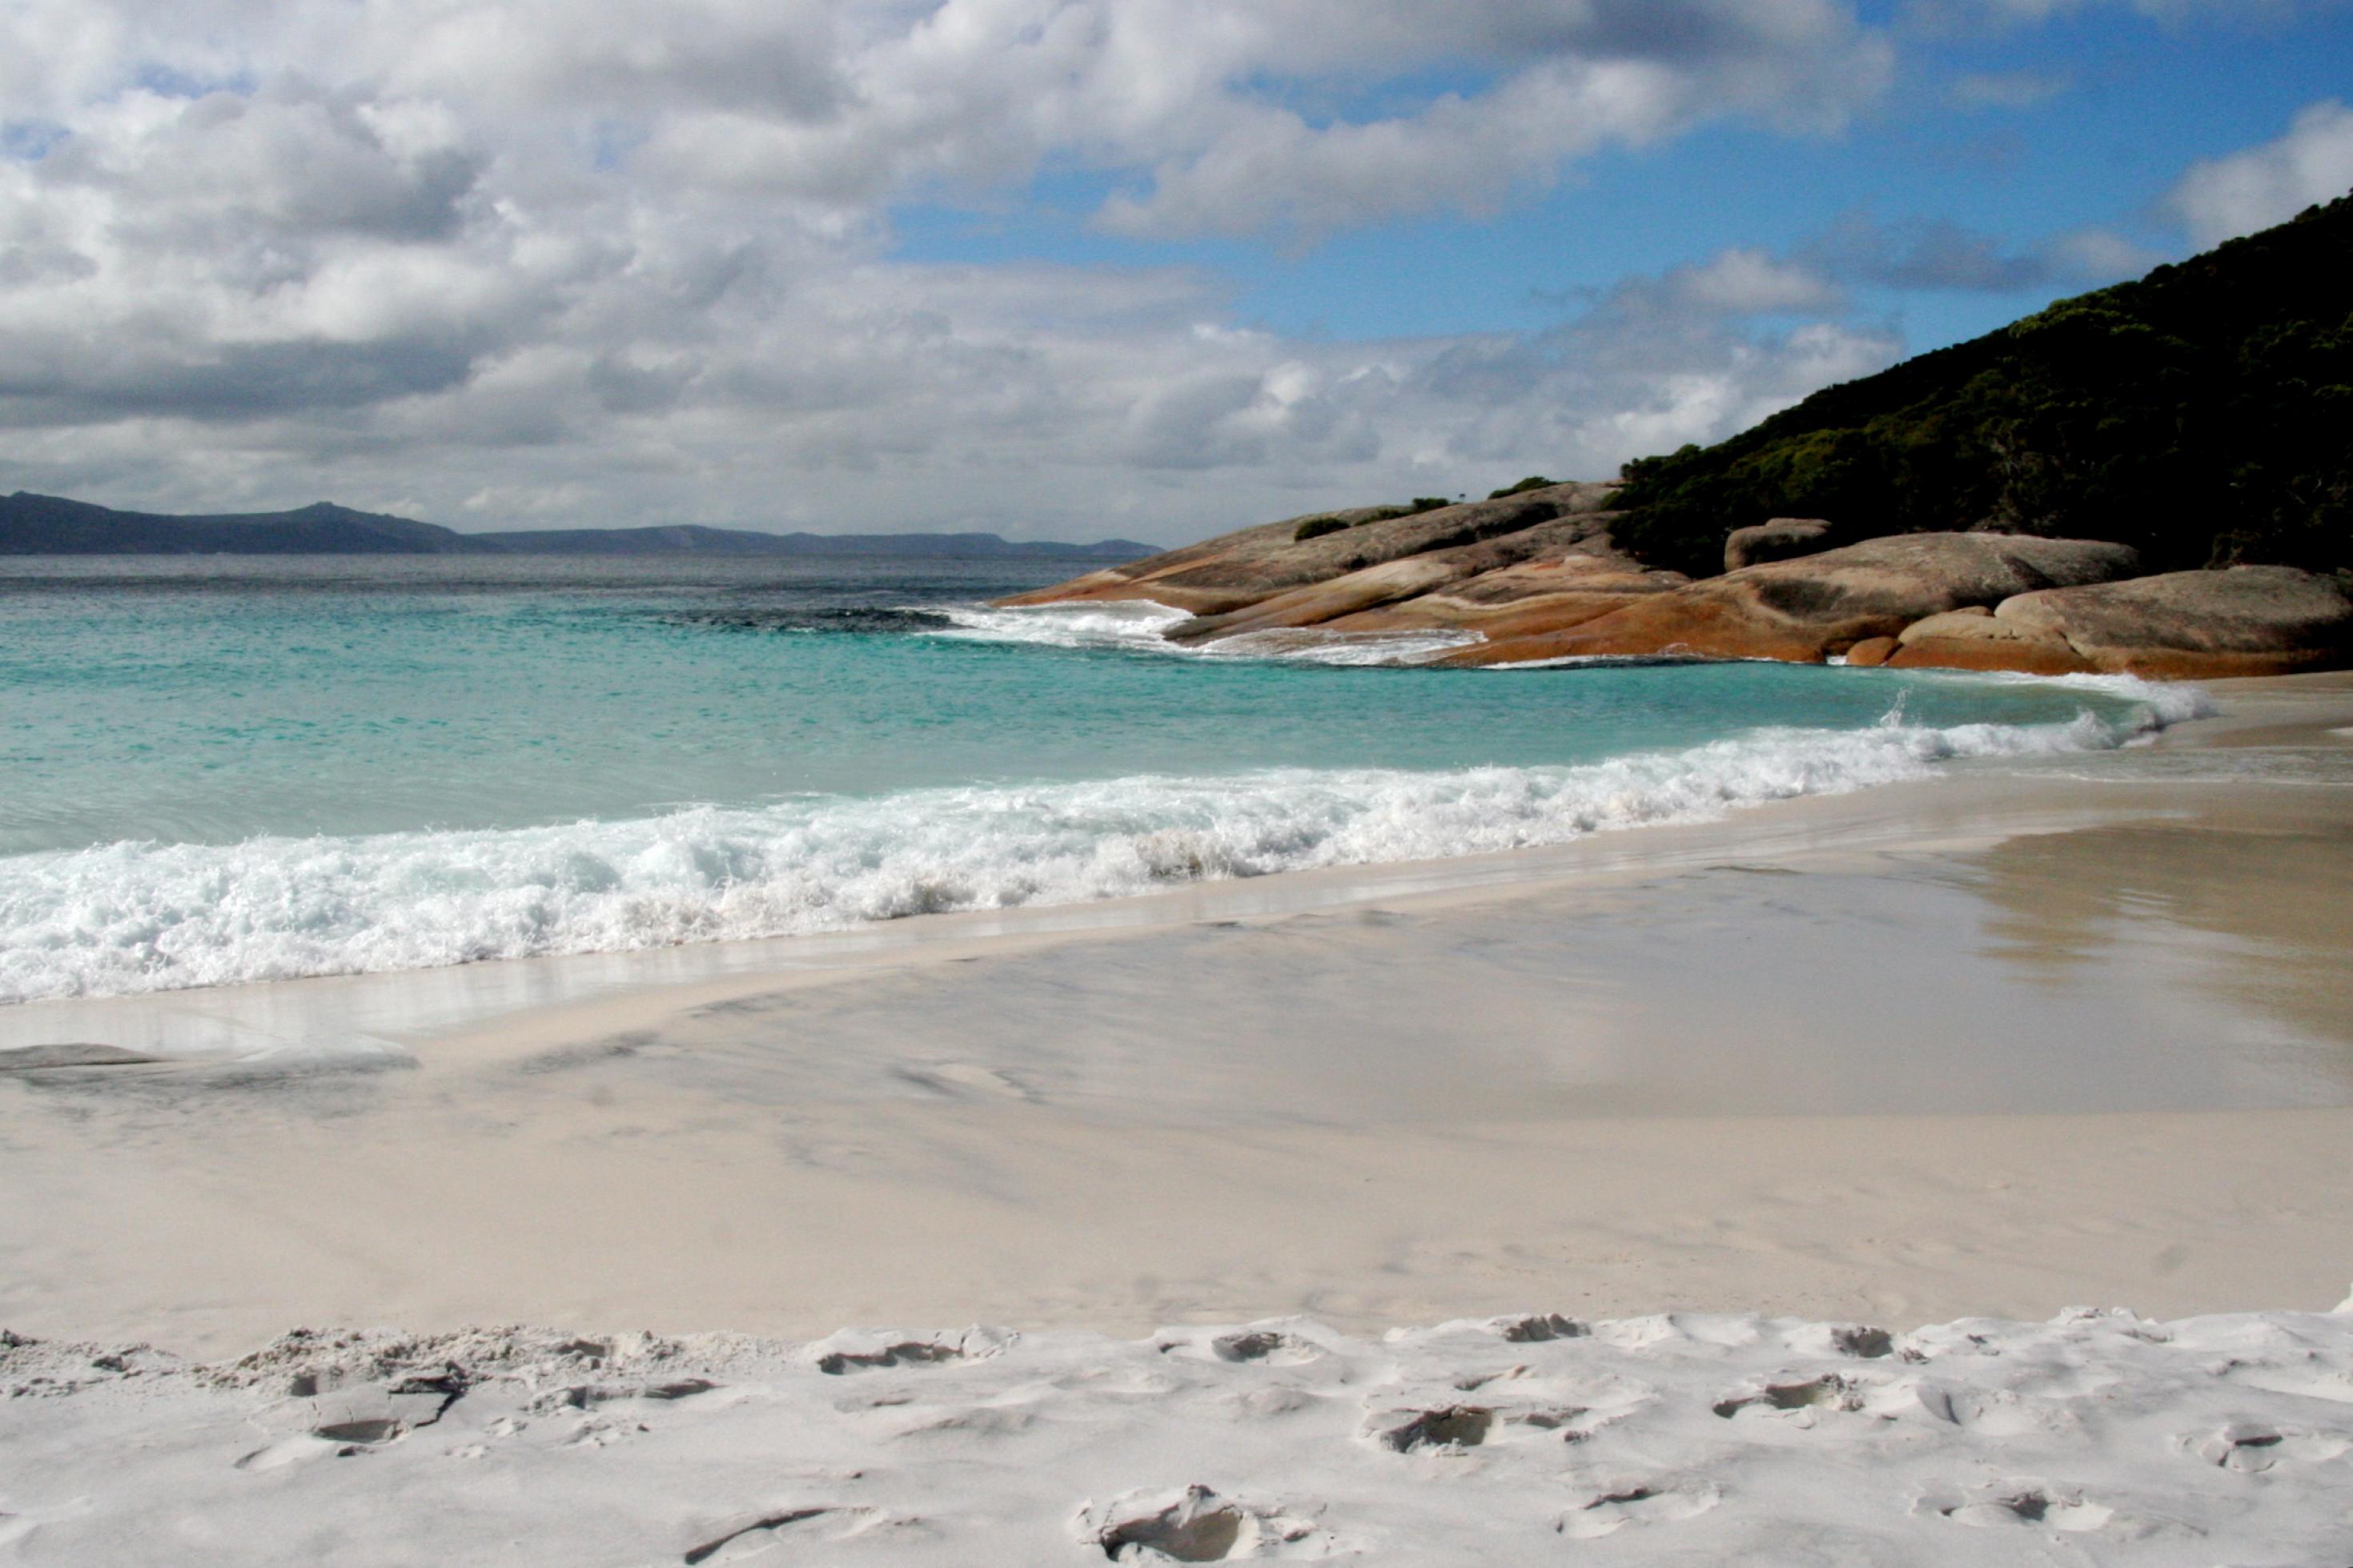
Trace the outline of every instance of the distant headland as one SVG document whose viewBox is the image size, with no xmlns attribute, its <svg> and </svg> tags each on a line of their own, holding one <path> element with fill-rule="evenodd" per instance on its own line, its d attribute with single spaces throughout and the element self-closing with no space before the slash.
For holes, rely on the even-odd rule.
<svg viewBox="0 0 2353 1568">
<path fill-rule="evenodd" d="M 1152 552 L 1152 545 L 1119 539 L 1093 542 L 1011 542 L 982 532 L 860 534 L 776 533 L 692 525 L 462 533 L 444 526 L 322 502 L 293 510 L 239 514 L 177 515 L 122 511 L 79 500 L 20 491 L 0 498 L 0 555 L 244 554 L 656 555 L 776 558 L 1130 560 Z"/>
</svg>

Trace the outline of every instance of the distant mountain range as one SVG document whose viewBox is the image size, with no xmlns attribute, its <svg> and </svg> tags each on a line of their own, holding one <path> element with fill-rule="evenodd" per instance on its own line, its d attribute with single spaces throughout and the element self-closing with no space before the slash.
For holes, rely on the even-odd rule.
<svg viewBox="0 0 2353 1568">
<path fill-rule="evenodd" d="M 227 553 L 284 554 L 674 555 L 916 559 L 1004 559 L 1041 558 L 1126 561 L 1152 554 L 1156 546 L 1115 538 L 1087 544 L 1007 541 L 992 533 L 784 534 L 691 525 L 464 533 L 438 525 L 322 502 L 290 511 L 244 514 L 173 515 L 122 511 L 71 500 L 21 491 L 0 499 L 0 554 L 152 554 Z"/>
</svg>

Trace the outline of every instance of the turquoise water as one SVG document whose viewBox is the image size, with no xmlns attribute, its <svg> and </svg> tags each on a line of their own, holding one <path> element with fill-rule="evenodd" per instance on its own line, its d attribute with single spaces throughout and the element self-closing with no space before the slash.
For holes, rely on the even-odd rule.
<svg viewBox="0 0 2353 1568">
<path fill-rule="evenodd" d="M 1193 878 L 1475 852 L 1924 774 L 1949 756 L 2113 745 L 2147 718 L 2131 690 L 1764 665 L 1462 671 L 1366 664 L 1412 647 L 1323 644 L 1203 658 L 1159 643 L 1152 606 L 991 613 L 983 601 L 1059 574 L 1050 564 L 173 558 L 0 563 L 0 999 L 115 992 L 815 930 L 924 910 L 1101 898 Z"/>
</svg>

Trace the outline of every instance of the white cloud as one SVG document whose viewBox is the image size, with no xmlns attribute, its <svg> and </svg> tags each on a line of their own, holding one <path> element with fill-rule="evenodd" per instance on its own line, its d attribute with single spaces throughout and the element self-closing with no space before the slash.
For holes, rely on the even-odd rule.
<svg viewBox="0 0 2353 1568">
<path fill-rule="evenodd" d="M 467 524 L 691 521 L 835 529 L 980 526 L 1037 535 L 1176 534 L 1347 498 L 1468 490 L 1530 471 L 1605 474 L 1639 451 L 1712 436 L 1894 351 L 1884 338 L 1835 327 L 1757 337 L 1742 318 L 1835 310 L 1836 293 L 1806 268 L 1742 250 L 1626 288 L 1551 332 L 1398 342 L 1297 342 L 1238 328 L 1219 282 L 1181 269 L 914 264 L 887 258 L 891 205 L 931 195 L 977 204 L 1013 195 L 1040 169 L 1090 171 L 1120 187 L 1099 221 L 1134 234 L 1322 234 L 1411 214 L 1492 209 L 1602 148 L 1646 143 L 1729 115 L 1799 131 L 1835 126 L 1886 87 L 1888 46 L 1832 0 L 14 0 L 0 18 L 0 483 L 121 503 L 208 510 L 334 498 Z"/>
<path fill-rule="evenodd" d="M 1737 248 L 1725 251 L 1706 264 L 1681 268 L 1668 275 L 1668 286 L 1694 308 L 1733 315 L 1828 310 L 1838 308 L 1842 301 L 1835 287 L 1808 268 L 1754 249 Z"/>
<path fill-rule="evenodd" d="M 2054 277 L 2066 281 L 2103 285 L 2141 276 L 2172 257 L 2106 229 L 2088 227 L 2065 232 L 2043 243 L 2039 251 L 2051 264 Z"/>
<path fill-rule="evenodd" d="M 2309 205 L 2335 199 L 2353 190 L 2353 110 L 2333 100 L 2307 106 L 2280 139 L 2227 156 L 2200 163 L 2186 172 L 2168 197 L 2168 205 L 2189 226 L 2200 248 L 2284 221 Z"/>
</svg>

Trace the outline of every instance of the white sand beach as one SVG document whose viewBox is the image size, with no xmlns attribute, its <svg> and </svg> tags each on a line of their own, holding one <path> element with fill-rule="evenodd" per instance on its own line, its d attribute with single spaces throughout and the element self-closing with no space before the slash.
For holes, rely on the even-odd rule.
<svg viewBox="0 0 2353 1568">
<path fill-rule="evenodd" d="M 1218 885 L 1113 905 L 925 918 L 840 936 L 17 1007 L 1 1023 L 0 1057 L 0 1561 L 733 1561 L 1017 1562 L 1285 1556 L 1470 1563 L 1588 1552 L 1624 1560 L 2326 1562 L 2353 1543 L 2340 1462 L 2353 1436 L 2353 679 L 2306 677 L 2216 687 L 2222 712 L 2124 752 L 1956 766 L 1950 777 L 1514 855 Z"/>
</svg>

